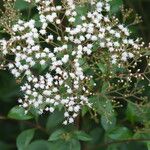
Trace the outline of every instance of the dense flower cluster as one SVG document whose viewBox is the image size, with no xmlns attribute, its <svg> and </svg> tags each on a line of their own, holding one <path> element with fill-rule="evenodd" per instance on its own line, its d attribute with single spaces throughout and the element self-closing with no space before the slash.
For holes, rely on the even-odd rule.
<svg viewBox="0 0 150 150">
<path fill-rule="evenodd" d="M 130 38 L 130 32 L 126 26 L 119 23 L 118 19 L 109 15 L 110 7 L 109 0 L 101 0 L 98 2 L 92 1 L 90 4 L 91 9 L 83 16 L 79 14 L 76 10 L 79 5 L 72 0 L 63 1 L 61 5 L 57 5 L 51 0 L 35 0 L 34 2 L 37 8 L 39 15 L 39 22 L 42 23 L 40 27 L 36 25 L 36 20 L 32 19 L 28 21 L 20 20 L 11 27 L 11 38 L 7 40 L 2 38 L 0 42 L 2 51 L 4 55 L 11 54 L 15 54 L 15 61 L 9 63 L 8 67 L 13 75 L 18 79 L 26 78 L 26 82 L 22 85 L 21 89 L 24 93 L 24 97 L 18 100 L 21 106 L 25 108 L 27 111 L 32 107 L 36 108 L 41 115 L 45 111 L 53 112 L 56 109 L 62 106 L 65 111 L 64 115 L 65 119 L 64 124 L 73 123 L 83 106 L 92 107 L 92 104 L 88 101 L 88 97 L 92 94 L 86 85 L 94 77 L 85 74 L 79 60 L 88 57 L 92 57 L 95 45 L 98 45 L 97 51 L 108 52 L 109 54 L 109 60 L 111 64 L 116 64 L 120 66 L 127 62 L 128 59 L 136 56 L 140 56 L 140 51 L 143 46 L 139 39 L 134 40 Z M 35 73 L 36 68 L 44 70 L 44 73 Z M 28 2 L 33 2 L 30 0 L 25 0 Z M 97 84 L 93 83 L 93 87 Z"/>
</svg>

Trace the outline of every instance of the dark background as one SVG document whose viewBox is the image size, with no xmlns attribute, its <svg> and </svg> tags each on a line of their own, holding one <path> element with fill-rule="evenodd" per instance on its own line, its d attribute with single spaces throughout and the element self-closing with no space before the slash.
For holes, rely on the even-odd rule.
<svg viewBox="0 0 150 150">
<path fill-rule="evenodd" d="M 135 12 L 139 14 L 142 18 L 143 22 L 139 25 L 138 26 L 139 36 L 141 36 L 145 39 L 143 40 L 148 43 L 150 40 L 150 0 L 124 0 L 125 5 L 128 7 L 133 8 Z"/>
</svg>

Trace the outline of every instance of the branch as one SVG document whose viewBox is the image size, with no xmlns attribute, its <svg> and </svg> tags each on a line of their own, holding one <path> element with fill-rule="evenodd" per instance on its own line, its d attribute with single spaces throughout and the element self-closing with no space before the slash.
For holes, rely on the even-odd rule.
<svg viewBox="0 0 150 150">
<path fill-rule="evenodd" d="M 39 124 L 35 124 L 29 121 L 23 120 L 17 120 L 10 118 L 9 118 L 5 116 L 0 116 L 0 120 L 8 120 L 18 122 L 22 122 L 28 125 L 30 125 L 30 126 L 40 130 L 45 133 L 48 134 L 47 130 Z"/>
</svg>

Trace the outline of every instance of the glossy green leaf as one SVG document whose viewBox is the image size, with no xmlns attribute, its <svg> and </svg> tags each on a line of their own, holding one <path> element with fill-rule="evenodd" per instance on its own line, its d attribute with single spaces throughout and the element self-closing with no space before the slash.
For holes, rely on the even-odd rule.
<svg viewBox="0 0 150 150">
<path fill-rule="evenodd" d="M 49 150 L 81 150 L 80 142 L 78 140 L 72 139 L 68 141 L 60 140 L 58 140 L 54 142 L 50 142 L 49 148 L 51 149 Z"/>
<path fill-rule="evenodd" d="M 51 135 L 48 140 L 49 141 L 55 141 L 61 139 L 63 134 L 65 133 L 65 130 L 61 129 L 57 130 L 51 134 Z"/>
<path fill-rule="evenodd" d="M 35 131 L 35 129 L 30 129 L 26 130 L 20 133 L 18 137 L 17 138 L 17 146 L 18 150 L 26 150 L 27 145 L 28 146 L 32 139 L 34 135 Z"/>
<path fill-rule="evenodd" d="M 75 130 L 74 135 L 78 140 L 85 141 L 91 141 L 92 139 L 88 134 L 83 131 L 76 131 Z"/>
<path fill-rule="evenodd" d="M 132 134 L 130 130 L 126 127 L 117 127 L 108 133 L 108 137 L 114 140 L 122 140 L 127 139 L 132 137 Z"/>
<path fill-rule="evenodd" d="M 30 4 L 23 0 L 16 0 L 15 4 L 15 8 L 21 10 L 28 9 L 29 8 L 31 4 Z"/>
<path fill-rule="evenodd" d="M 52 148 L 49 142 L 42 140 L 38 140 L 33 142 L 25 149 L 28 150 L 56 150 Z"/>
<path fill-rule="evenodd" d="M 17 106 L 14 107 L 9 111 L 8 116 L 10 118 L 18 120 L 29 120 L 30 119 L 34 117 L 28 114 L 25 114 L 25 112 L 24 108 Z"/>
</svg>

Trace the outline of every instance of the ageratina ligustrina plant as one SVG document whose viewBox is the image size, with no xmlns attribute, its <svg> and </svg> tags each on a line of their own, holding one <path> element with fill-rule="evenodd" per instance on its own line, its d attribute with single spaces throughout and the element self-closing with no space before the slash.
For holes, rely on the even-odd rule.
<svg viewBox="0 0 150 150">
<path fill-rule="evenodd" d="M 43 114 L 47 112 L 54 113 L 54 110 L 64 110 L 64 120 L 63 124 L 67 125 L 74 122 L 82 111 L 82 116 L 89 111 L 93 119 L 97 122 L 97 114 L 102 114 L 101 122 L 105 129 L 116 122 L 115 117 L 115 108 L 120 107 L 126 107 L 127 104 L 132 107 L 136 107 L 141 116 L 143 112 L 140 108 L 148 109 L 148 97 L 142 95 L 145 88 L 141 83 L 144 79 L 149 86 L 149 49 L 145 45 L 140 38 L 133 38 L 132 33 L 129 29 L 131 25 L 138 23 L 140 19 L 137 15 L 130 23 L 126 20 L 131 16 L 131 11 L 122 9 L 122 19 L 120 20 L 111 12 L 110 0 L 90 1 L 82 1 L 64 0 L 60 2 L 52 0 L 26 0 L 36 11 L 36 17 L 29 17 L 23 20 L 21 13 L 13 9 L 14 1 L 6 2 L 1 23 L 4 32 L 8 34 L 8 38 L 1 38 L 0 42 L 1 48 L 1 56 L 3 60 L 1 63 L 1 67 L 9 70 L 15 77 L 17 82 L 21 83 L 21 91 L 23 96 L 18 99 L 18 105 L 25 109 L 25 114 L 29 114 L 32 109 L 36 110 L 39 114 Z"/>
</svg>

